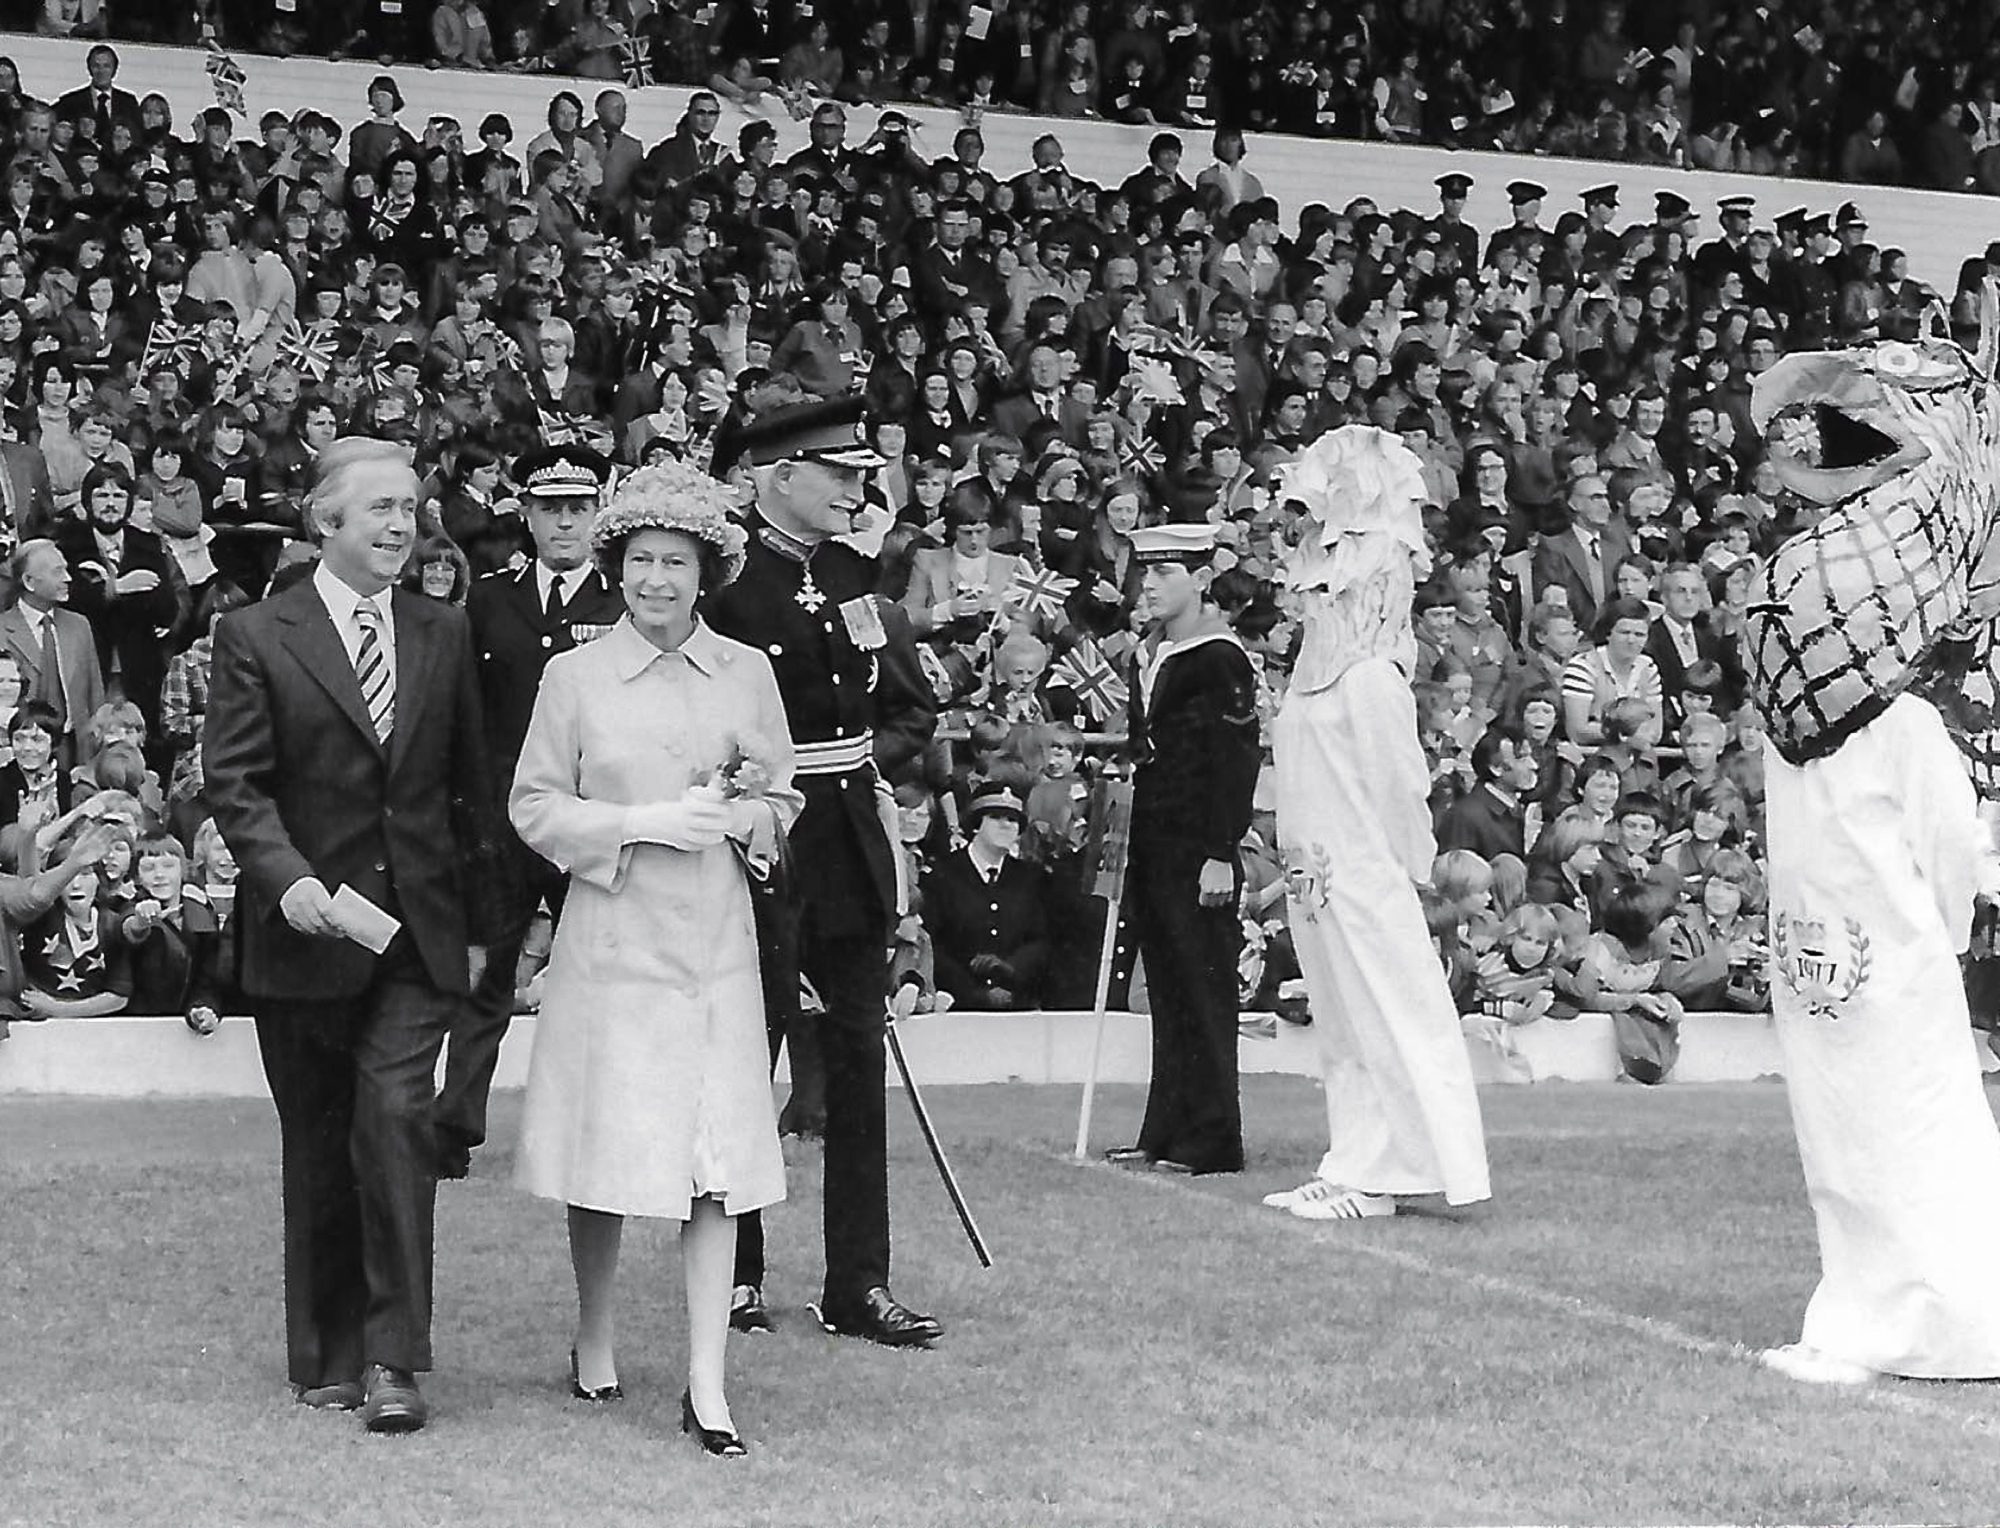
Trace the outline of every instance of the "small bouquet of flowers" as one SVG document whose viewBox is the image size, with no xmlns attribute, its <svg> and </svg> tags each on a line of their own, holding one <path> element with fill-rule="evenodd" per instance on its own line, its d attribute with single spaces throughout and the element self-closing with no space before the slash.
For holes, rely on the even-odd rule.
<svg viewBox="0 0 2000 1528">
<path fill-rule="evenodd" d="M 690 788 L 690 794 L 706 796 L 717 801 L 754 800 L 766 796 L 775 781 L 774 751 L 768 741 L 756 734 L 732 737 L 727 758 L 703 779 Z"/>
</svg>

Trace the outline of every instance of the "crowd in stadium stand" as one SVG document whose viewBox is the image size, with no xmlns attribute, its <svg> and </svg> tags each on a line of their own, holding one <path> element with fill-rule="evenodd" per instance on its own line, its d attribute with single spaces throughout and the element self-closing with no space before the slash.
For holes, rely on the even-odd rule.
<svg viewBox="0 0 2000 1528">
<path fill-rule="evenodd" d="M 1204 0 L 1000 0 L 816 7 L 808 0 L 402 0 L 345 0 L 321 6 L 286 0 L 184 0 L 169 6 L 112 0 L 10 0 L 0 24 L 61 35 L 197 43 L 277 53 L 321 52 L 454 67 L 562 72 L 629 83 L 706 85 L 742 102 L 783 93 L 796 107 L 818 96 L 858 104 L 926 101 L 1203 130 L 1224 122 L 1260 130 L 1988 192 L 2000 189 L 2000 87 L 1991 68 L 1996 19 L 1990 8 L 1961 2 L 1915 9 L 1859 0 L 1628 6 L 1617 0 L 1403 0 L 1403 4 L 1226 6 Z"/>
<path fill-rule="evenodd" d="M 732 442 L 756 412 L 796 398 L 864 394 L 887 467 L 870 485 L 882 591 L 912 616 L 944 720 L 926 767 L 895 782 L 907 855 L 921 887 L 964 842 L 962 810 L 983 781 L 1009 779 L 1026 795 L 1025 886 L 990 927 L 929 904 L 896 930 L 901 967 L 962 1008 L 1089 1006 L 1105 916 L 1085 880 L 1083 837 L 1124 726 L 1118 692 L 1144 618 L 1128 532 L 1164 520 L 1212 520 L 1223 539 L 1212 590 L 1278 701 L 1298 635 L 1275 577 L 1288 529 L 1279 473 L 1306 441 L 1347 422 L 1393 430 L 1423 460 L 1438 573 L 1419 593 L 1417 690 L 1442 854 L 1425 897 L 1468 1020 L 1504 1055 L 1510 1026 L 1585 1010 L 1653 1013 L 1761 1005 L 1760 740 L 1733 642 L 1756 561 L 1811 513 L 1780 484 L 1749 413 L 1750 380 L 1791 347 L 1913 340 L 1931 323 L 1969 326 L 2000 246 L 1975 253 L 1944 300 L 1913 282 L 1856 205 L 1772 215 L 1744 196 L 1707 210 L 1607 183 L 1560 210 L 1529 180 L 1511 185 L 1512 225 L 1478 230 L 1461 221 L 1467 178 L 1444 175 L 1424 212 L 1353 202 L 1282 209 L 1262 192 L 1238 130 L 1160 131 L 1122 182 L 1095 185 L 1067 169 L 1059 135 L 1041 138 L 1029 166 L 989 166 L 975 125 L 934 162 L 916 154 L 900 114 L 820 103 L 806 149 L 779 161 L 768 122 L 717 140 L 718 95 L 697 93 L 671 136 L 645 144 L 626 133 L 623 91 L 554 94 L 545 121 L 403 124 L 397 81 L 382 74 L 351 121 L 267 113 L 248 142 L 219 107 L 177 130 L 159 96 L 134 99 L 99 46 L 87 80 L 16 80 L 0 61 L 0 530 L 10 550 L 0 632 L 0 819 L 17 869 L 55 862 L 83 814 L 121 823 L 120 844 L 97 870 L 0 886 L 21 945 L 9 955 L 14 1016 L 227 1009 L 232 865 L 202 806 L 201 743 L 211 623 L 310 565 L 300 506 L 320 450 L 343 431 L 407 442 L 429 497 L 408 586 L 447 601 L 532 555 L 509 473 L 518 455 L 550 440 L 586 440 L 628 468 L 671 454 L 745 482 Z M 1303 1017 L 1284 929 L 1285 879 L 1266 814 L 1245 845 L 1246 1002 Z"/>
</svg>

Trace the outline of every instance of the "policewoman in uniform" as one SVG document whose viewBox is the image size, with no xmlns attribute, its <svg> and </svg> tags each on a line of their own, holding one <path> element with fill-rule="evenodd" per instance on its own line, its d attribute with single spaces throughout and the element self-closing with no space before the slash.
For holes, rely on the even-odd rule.
<svg viewBox="0 0 2000 1528">
<path fill-rule="evenodd" d="M 622 593 L 598 568 L 592 554 L 592 536 L 612 469 L 605 457 L 582 445 L 564 443 L 523 454 L 515 468 L 524 516 L 535 543 L 535 561 L 520 569 L 499 569 L 474 581 L 466 604 L 474 639 L 493 778 L 503 784 L 513 780 L 545 667 L 551 658 L 607 633 L 625 613 Z M 569 878 L 521 842 L 509 826 L 504 833 L 524 893 L 509 932 L 491 946 L 482 980 L 452 1026 L 436 1123 L 440 1177 L 464 1178 L 470 1152 L 484 1142 L 488 1095 L 501 1044 L 512 1014 L 519 956 L 532 916 L 543 903 L 559 919 Z"/>
<path fill-rule="evenodd" d="M 1216 534 L 1209 524 L 1171 524 L 1132 532 L 1133 553 L 1144 567 L 1144 595 L 1153 627 L 1135 657 L 1130 693 L 1129 743 L 1136 762 L 1127 883 L 1151 1004 L 1153 1072 L 1138 1142 L 1107 1154 L 1114 1161 L 1182 1174 L 1237 1172 L 1244 1166 L 1238 1076 L 1239 846 L 1250 825 L 1254 790 L 1262 758 L 1253 666 L 1235 634 L 1207 597 Z"/>
<path fill-rule="evenodd" d="M 796 753 L 795 780 L 806 804 L 791 832 L 790 929 L 797 965 L 825 1006 L 820 1031 L 826 1090 L 824 1206 L 825 1278 L 818 1316 L 829 1330 L 894 1346 L 926 1345 L 942 1334 L 942 1324 L 901 1304 L 890 1291 L 884 1048 L 888 939 L 900 902 L 885 777 L 918 757 L 935 727 L 935 702 L 918 666 L 906 615 L 876 595 L 875 562 L 834 538 L 851 534 L 863 512 L 866 477 L 884 462 L 868 443 L 861 398 L 761 410 L 740 438 L 741 459 L 753 468 L 757 493 L 745 569 L 736 580 L 709 597 L 705 614 L 713 629 L 767 653 L 777 677 Z M 761 1223 L 747 1215 L 740 1221 L 733 1323 L 741 1330 L 767 1329 Z"/>
</svg>

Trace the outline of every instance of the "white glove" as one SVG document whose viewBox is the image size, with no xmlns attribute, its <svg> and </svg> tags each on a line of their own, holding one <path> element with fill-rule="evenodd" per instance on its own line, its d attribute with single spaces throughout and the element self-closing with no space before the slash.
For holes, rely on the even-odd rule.
<svg viewBox="0 0 2000 1528">
<path fill-rule="evenodd" d="M 697 852 L 723 844 L 731 828 L 733 815 L 729 804 L 695 798 L 684 798 L 680 801 L 649 804 L 627 808 L 624 838 L 629 842 L 653 843 L 688 852 Z"/>
</svg>

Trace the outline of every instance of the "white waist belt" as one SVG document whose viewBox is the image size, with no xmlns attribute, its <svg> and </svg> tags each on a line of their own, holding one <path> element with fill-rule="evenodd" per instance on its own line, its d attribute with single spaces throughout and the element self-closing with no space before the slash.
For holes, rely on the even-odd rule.
<svg viewBox="0 0 2000 1528">
<path fill-rule="evenodd" d="M 795 774 L 801 776 L 820 776 L 844 774 L 870 763 L 873 758 L 873 730 L 865 730 L 855 737 L 795 744 Z"/>
</svg>

